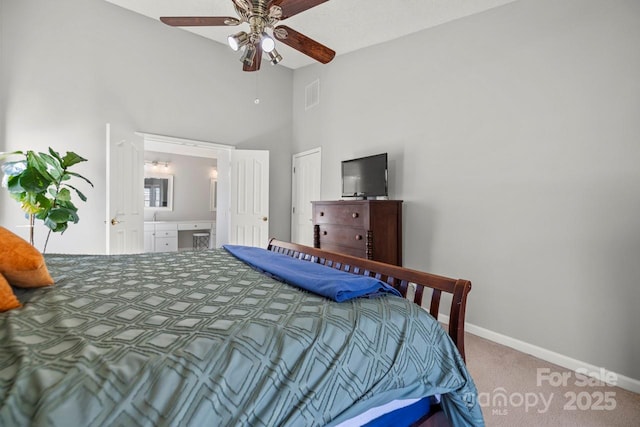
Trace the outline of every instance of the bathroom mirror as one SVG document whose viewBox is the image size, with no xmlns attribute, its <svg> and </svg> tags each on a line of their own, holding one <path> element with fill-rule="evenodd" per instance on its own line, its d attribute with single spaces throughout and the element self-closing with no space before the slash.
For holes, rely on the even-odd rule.
<svg viewBox="0 0 640 427">
<path fill-rule="evenodd" d="M 144 183 L 144 203 L 145 209 L 159 211 L 173 211 L 173 175 L 151 174 L 145 174 Z"/>
</svg>

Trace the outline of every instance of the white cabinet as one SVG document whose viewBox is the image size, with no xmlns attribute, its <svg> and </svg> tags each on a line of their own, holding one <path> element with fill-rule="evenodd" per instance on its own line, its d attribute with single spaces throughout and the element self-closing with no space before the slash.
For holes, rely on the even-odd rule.
<svg viewBox="0 0 640 427">
<path fill-rule="evenodd" d="M 212 223 L 210 222 L 187 222 L 185 223 L 178 223 L 178 229 L 179 231 L 183 231 L 187 230 L 192 231 L 200 230 L 204 231 L 209 232 L 212 227 Z"/>
<path fill-rule="evenodd" d="M 178 251 L 178 228 L 176 223 L 145 223 L 145 231 L 144 235 L 145 247 L 145 252 L 163 252 Z"/>
<path fill-rule="evenodd" d="M 209 247 L 215 247 L 215 221 L 204 221 L 177 221 L 155 222 L 145 222 L 144 227 L 144 248 L 145 252 L 165 252 L 192 249 L 192 237 L 193 232 L 210 232 Z M 181 236 L 179 240 L 179 232 Z M 181 240 L 181 245 L 178 244 Z"/>
<path fill-rule="evenodd" d="M 155 226 L 152 224 L 148 224 L 144 223 L 144 252 L 154 252 L 154 248 L 155 246 L 154 242 L 155 238 Z"/>
</svg>

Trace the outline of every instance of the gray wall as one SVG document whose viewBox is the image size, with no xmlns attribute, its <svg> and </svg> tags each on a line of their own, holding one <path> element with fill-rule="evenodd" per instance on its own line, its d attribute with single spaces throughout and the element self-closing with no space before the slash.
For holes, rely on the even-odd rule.
<svg viewBox="0 0 640 427">
<path fill-rule="evenodd" d="M 100 0 L 1 0 L 0 92 L 2 96 L 0 150 L 45 150 L 49 145 L 58 151 L 74 151 L 90 160 L 76 169 L 94 182 L 94 190 L 78 184 L 88 197 L 87 203 L 79 203 L 80 223 L 69 228 L 63 236 L 54 235 L 47 248 L 47 252 L 100 253 L 104 251 L 105 187 L 104 141 L 105 123 L 110 122 L 132 132 L 138 131 L 221 143 L 248 149 L 265 149 L 270 151 L 271 188 L 290 188 L 292 71 L 283 67 L 262 66 L 259 82 L 260 104 L 255 106 L 256 74 L 242 72 L 238 55 L 222 45 L 131 12 Z M 290 233 L 289 217 L 290 191 L 273 191 L 270 203 L 270 234 L 287 240 Z M 26 223 L 18 204 L 8 198 L 6 192 L 0 192 L 0 224 L 25 235 L 27 230 L 14 227 Z M 39 229 L 37 237 L 44 237 L 45 231 Z M 41 239 L 37 239 L 37 247 L 42 247 Z"/>
<path fill-rule="evenodd" d="M 404 231 L 405 265 L 446 275 L 467 278 L 473 281 L 467 318 L 470 323 L 639 380 L 640 376 L 640 315 L 638 310 L 640 266 L 640 84 L 640 2 L 633 0 L 523 0 L 395 41 L 339 57 L 330 67 L 311 66 L 294 73 L 294 152 L 322 146 L 322 198 L 335 200 L 340 194 L 340 160 L 387 151 L 390 157 L 390 197 L 405 200 Z M 320 106 L 304 111 L 304 87 L 319 77 L 321 90 Z"/>
</svg>

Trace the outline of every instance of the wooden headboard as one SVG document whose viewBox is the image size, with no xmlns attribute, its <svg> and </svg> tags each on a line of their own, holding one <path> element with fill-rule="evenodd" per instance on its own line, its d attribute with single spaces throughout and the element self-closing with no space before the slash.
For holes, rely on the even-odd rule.
<svg viewBox="0 0 640 427">
<path fill-rule="evenodd" d="M 389 284 L 400 291 L 406 299 L 410 284 L 415 284 L 415 290 L 412 301 L 422 307 L 428 308 L 429 313 L 437 320 L 441 296 L 443 292 L 452 294 L 452 300 L 449 317 L 448 332 L 464 360 L 465 356 L 464 345 L 464 331 L 467 296 L 471 289 L 471 282 L 467 280 L 449 278 L 419 271 L 338 253 L 287 242 L 271 239 L 268 246 L 268 250 L 303 260 L 314 262 L 344 271 L 377 278 Z M 425 292 L 425 288 L 430 289 L 432 292 Z"/>
</svg>

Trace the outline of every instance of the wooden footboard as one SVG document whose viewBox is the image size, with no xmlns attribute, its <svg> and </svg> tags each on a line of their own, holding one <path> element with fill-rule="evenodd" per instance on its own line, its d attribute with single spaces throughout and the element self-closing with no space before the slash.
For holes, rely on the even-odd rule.
<svg viewBox="0 0 640 427">
<path fill-rule="evenodd" d="M 411 284 L 415 284 L 415 292 L 413 292 L 413 302 L 427 309 L 434 318 L 438 318 L 440 300 L 443 292 L 452 294 L 452 300 L 449 317 L 449 327 L 448 332 L 464 360 L 465 357 L 464 344 L 464 330 L 467 294 L 471 291 L 471 282 L 467 280 L 448 278 L 397 266 L 369 260 L 292 243 L 271 239 L 267 249 L 279 253 L 303 260 L 314 262 L 344 271 L 377 278 L 391 285 L 400 291 L 404 297 L 411 296 Z M 430 289 L 432 292 L 425 292 L 425 288 Z"/>
</svg>

